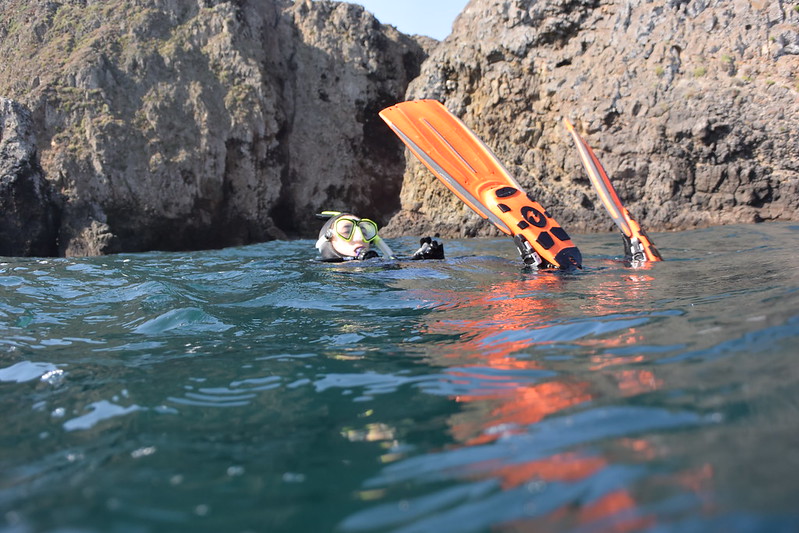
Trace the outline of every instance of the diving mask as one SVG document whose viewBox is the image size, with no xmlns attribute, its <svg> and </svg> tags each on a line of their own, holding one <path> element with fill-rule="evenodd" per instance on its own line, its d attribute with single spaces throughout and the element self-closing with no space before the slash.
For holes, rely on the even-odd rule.
<svg viewBox="0 0 799 533">
<path fill-rule="evenodd" d="M 355 234 L 356 227 L 360 231 L 364 242 L 373 242 L 377 237 L 378 228 L 376 223 L 369 219 L 360 219 L 343 216 L 335 220 L 334 228 L 337 235 L 342 239 L 349 242 Z"/>
</svg>

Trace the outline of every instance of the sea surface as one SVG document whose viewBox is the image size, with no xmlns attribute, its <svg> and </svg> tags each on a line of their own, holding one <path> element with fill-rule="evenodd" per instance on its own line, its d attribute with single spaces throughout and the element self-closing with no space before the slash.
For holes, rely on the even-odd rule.
<svg viewBox="0 0 799 533">
<path fill-rule="evenodd" d="M 316 262 L 313 241 L 274 242 L 238 248 L 190 253 L 150 253 L 74 259 L 0 259 L 0 532 L 58 532 L 512 532 L 545 531 L 602 532 L 795 532 L 799 523 L 799 224 L 758 224 L 651 235 L 667 261 L 636 269 L 621 261 L 621 237 L 615 234 L 572 235 L 583 254 L 585 269 L 572 273 L 532 271 L 523 266 L 510 239 L 444 240 L 447 257 L 444 261 L 374 261 L 336 265 Z M 417 239 L 388 239 L 395 252 L 411 255 Z"/>
</svg>

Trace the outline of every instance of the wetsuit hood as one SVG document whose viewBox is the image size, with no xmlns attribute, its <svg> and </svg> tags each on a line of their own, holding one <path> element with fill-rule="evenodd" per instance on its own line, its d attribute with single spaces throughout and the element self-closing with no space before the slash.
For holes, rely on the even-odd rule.
<svg viewBox="0 0 799 533">
<path fill-rule="evenodd" d="M 338 262 L 353 258 L 346 258 L 335 250 L 331 242 L 333 235 L 333 226 L 337 220 L 343 216 L 352 216 L 345 213 L 340 214 L 335 216 L 331 216 L 326 222 L 321 229 L 315 246 L 320 252 L 322 261 L 331 262 Z"/>
</svg>

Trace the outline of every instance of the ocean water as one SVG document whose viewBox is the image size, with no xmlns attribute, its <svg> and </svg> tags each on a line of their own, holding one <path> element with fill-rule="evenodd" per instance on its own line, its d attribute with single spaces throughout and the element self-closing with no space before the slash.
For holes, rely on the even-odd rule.
<svg viewBox="0 0 799 533">
<path fill-rule="evenodd" d="M 133 254 L 81 259 L 0 259 L 0 532 L 456 532 L 799 531 L 799 224 L 760 224 L 651 235 L 667 261 L 635 269 L 621 262 L 619 235 L 575 235 L 587 268 L 574 274 L 525 270 L 509 238 L 445 241 L 446 261 L 400 261 L 334 265 L 315 262 L 312 241 L 274 242 L 219 251 Z M 388 240 L 395 251 L 411 254 L 415 239 Z"/>
</svg>

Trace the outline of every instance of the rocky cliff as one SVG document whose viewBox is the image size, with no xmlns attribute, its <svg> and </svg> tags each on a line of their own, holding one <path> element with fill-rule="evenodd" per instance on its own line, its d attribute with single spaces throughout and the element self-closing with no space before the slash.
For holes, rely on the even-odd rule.
<svg viewBox="0 0 799 533">
<path fill-rule="evenodd" d="M 385 235 L 432 233 L 454 236 L 496 233 L 411 158 L 407 165 L 401 144 L 376 115 L 381 108 L 407 98 L 438 98 L 475 130 L 533 195 L 570 231 L 610 230 L 612 225 L 593 193 L 560 119 L 568 116 L 599 154 L 628 209 L 650 229 L 678 229 L 708 224 L 799 219 L 799 8 L 780 0 L 472 0 L 457 20 L 452 35 L 442 43 L 404 35 L 380 23 L 360 6 L 326 0 L 135 0 L 79 0 L 44 2 L 5 0 L 0 3 L 0 93 L 31 109 L 29 130 L 37 137 L 40 172 L 34 145 L 5 152 L 0 201 L 5 207 L 0 241 L 29 230 L 30 241 L 12 245 L 23 254 L 83 255 L 127 251 L 209 248 L 296 236 L 311 237 L 319 225 L 310 215 L 320 209 L 354 210 L 385 223 L 394 212 Z M 19 113 L 6 106 L 0 121 L 9 125 Z M 19 198 L 39 207 L 25 209 Z"/>
<path fill-rule="evenodd" d="M 79 0 L 61 3 L 6 0 L 0 4 L 0 94 L 21 102 L 31 110 L 43 168 L 54 191 L 61 194 L 60 254 L 77 255 L 157 249 L 192 249 L 240 244 L 288 236 L 310 235 L 317 225 L 312 212 L 323 208 L 389 214 L 397 210 L 404 160 L 402 150 L 378 121 L 377 110 L 402 99 L 409 81 L 417 75 L 428 45 L 381 24 L 360 6 L 328 1 L 240 0 L 202 0 L 182 2 L 167 0 Z"/>
<path fill-rule="evenodd" d="M 452 35 L 433 51 L 407 92 L 407 99 L 435 98 L 443 102 L 493 148 L 515 177 L 566 227 L 575 231 L 609 230 L 613 227 L 583 172 L 575 149 L 560 121 L 567 116 L 598 153 L 627 208 L 651 230 L 766 220 L 797 220 L 799 214 L 799 5 L 773 0 L 472 0 L 456 21 Z M 402 209 L 385 233 L 437 231 L 446 236 L 497 233 L 435 180 L 411 155 L 401 194 Z"/>
</svg>

